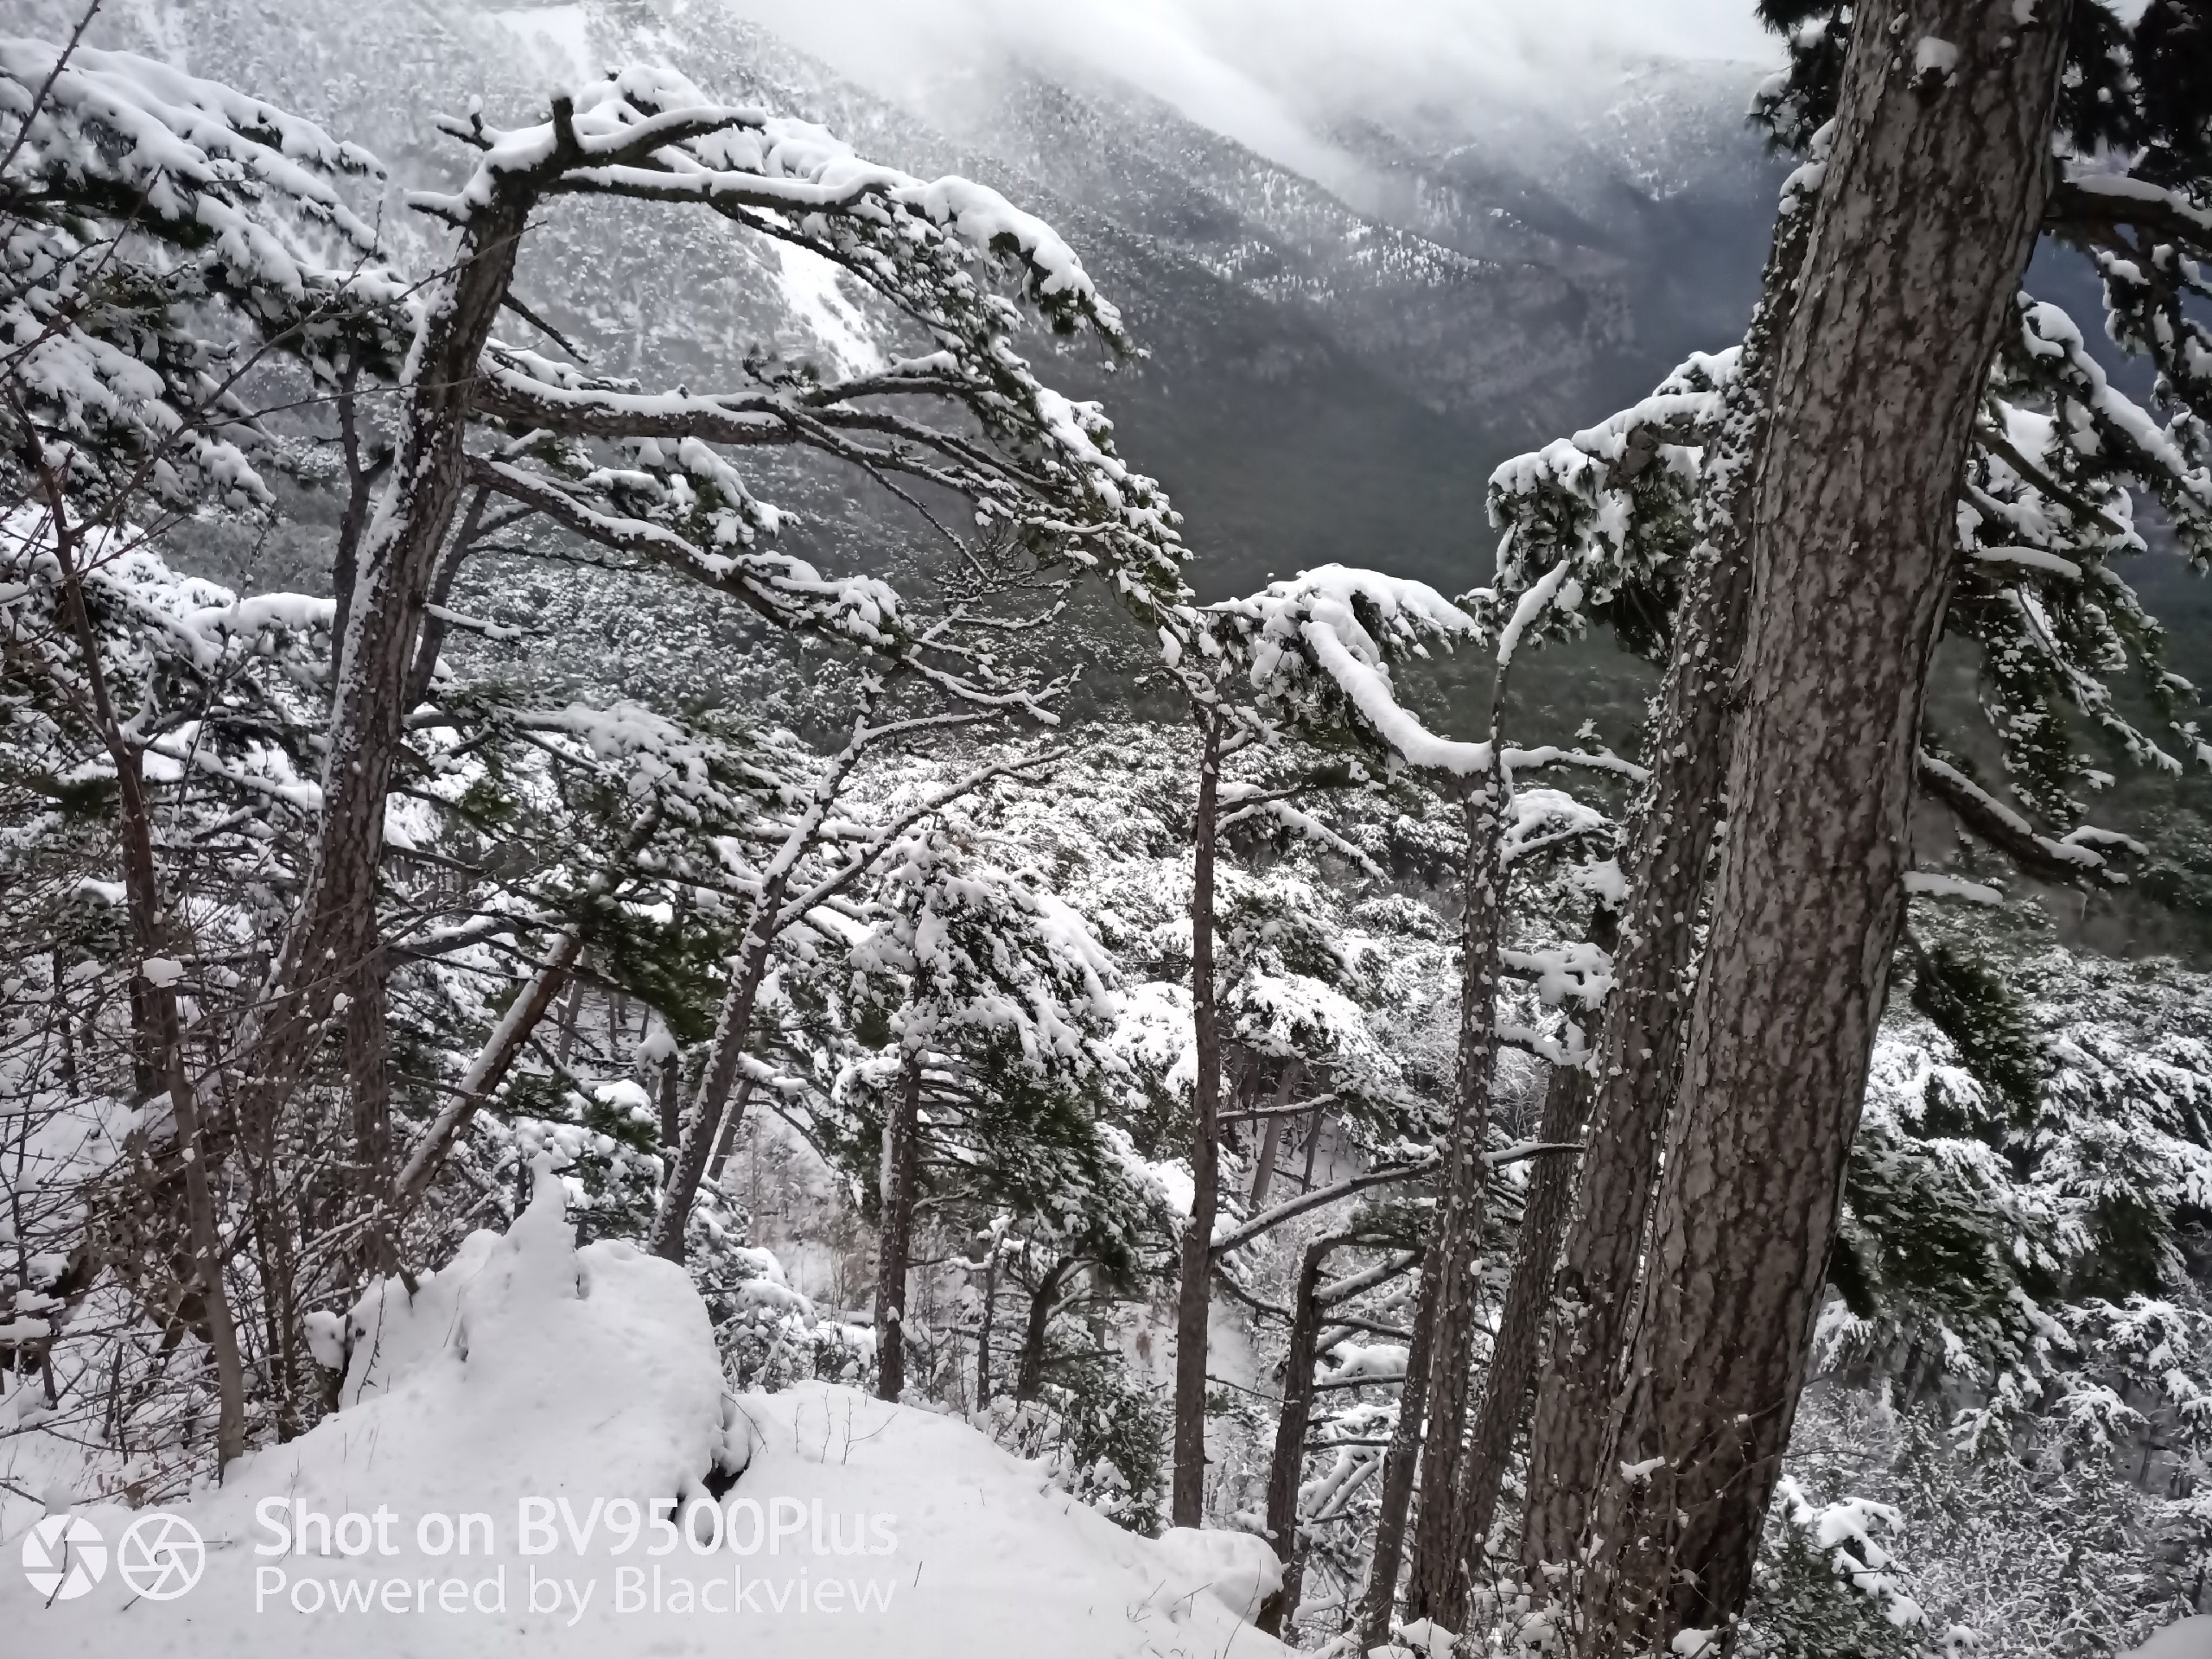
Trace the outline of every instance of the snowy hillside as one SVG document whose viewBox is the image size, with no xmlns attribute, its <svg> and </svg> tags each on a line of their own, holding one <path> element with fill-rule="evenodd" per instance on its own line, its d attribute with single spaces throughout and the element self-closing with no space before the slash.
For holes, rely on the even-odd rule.
<svg viewBox="0 0 2212 1659">
<path fill-rule="evenodd" d="M 19 1573 L 0 1573 L 0 1625 L 37 1631 L 42 1654 L 144 1654 L 500 1656 L 748 1652 L 808 1659 L 871 1659 L 889 1649 L 925 1659 L 972 1659 L 1031 1651 L 1042 1631 L 1068 1659 L 1178 1659 L 1282 1650 L 1243 1622 L 1281 1578 L 1272 1555 L 1249 1535 L 1170 1532 L 1155 1542 L 1127 1533 L 958 1420 L 812 1382 L 771 1395 L 727 1395 L 705 1307 L 681 1269 L 612 1242 L 575 1248 L 557 1179 L 541 1176 L 538 1198 L 502 1236 L 479 1232 L 410 1296 L 396 1281 L 377 1285 L 328 1340 L 347 1345 L 340 1408 L 307 1435 L 232 1469 L 223 1488 L 170 1506 L 206 1542 L 205 1577 L 177 1599 L 134 1599 L 120 1574 L 50 1607 Z M 0 1533 L 13 1541 L 38 1514 L 15 1495 L 37 1477 L 20 1457 L 12 1461 Z M 136 1517 L 121 1504 L 86 1503 L 79 1517 L 119 1541 Z M 691 1530 L 682 1540 L 639 1522 L 675 1512 Z M 335 1518 L 328 1535 L 302 1514 Z"/>
<path fill-rule="evenodd" d="M 2206 702 L 2145 601 L 2212 566 L 2212 43 L 2188 1 L 1770 0 L 1758 13 L 1781 75 L 1696 53 L 1690 1 L 1408 0 L 1398 10 L 1308 11 L 1298 41 L 1230 37 L 1274 0 L 22 0 L 0 32 L 0 1632 L 45 1656 L 767 1653 L 773 1659 L 2080 1659 L 2198 1644 L 2212 1601 L 2212 880 Z M 813 57 L 739 16 L 775 10 Z"/>
</svg>

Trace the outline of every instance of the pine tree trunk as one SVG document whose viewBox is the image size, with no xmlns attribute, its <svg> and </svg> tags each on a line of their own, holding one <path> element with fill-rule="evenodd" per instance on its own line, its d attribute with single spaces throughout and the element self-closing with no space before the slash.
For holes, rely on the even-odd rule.
<svg viewBox="0 0 2212 1659">
<path fill-rule="evenodd" d="M 1263 1601 L 1255 1620 L 1257 1629 L 1279 1637 L 1296 1609 L 1302 1585 L 1303 1550 L 1298 1535 L 1298 1503 L 1313 1397 L 1313 1374 L 1322 1311 L 1319 1300 L 1321 1275 L 1328 1255 L 1346 1240 L 1332 1234 L 1314 1240 L 1305 1250 L 1295 1288 L 1285 1362 L 1283 1389 L 1266 1494 L 1266 1534 L 1282 1565 L 1282 1584 L 1278 1592 Z"/>
<path fill-rule="evenodd" d="M 1018 1402 L 1037 1399 L 1041 1392 L 1050 1323 L 1058 1288 L 1071 1264 L 1065 1262 L 1055 1264 L 1046 1274 L 1031 1298 L 1021 1351 L 1019 1357 L 1014 1396 Z"/>
<path fill-rule="evenodd" d="M 1205 1468 L 1205 1409 L 1213 1231 L 1218 1197 L 1218 1095 L 1221 1059 L 1214 980 L 1214 874 L 1223 719 L 1216 709 L 1201 708 L 1202 751 L 1194 824 L 1194 860 L 1192 906 L 1193 1023 L 1197 1071 L 1194 1084 L 1192 1154 L 1193 1192 L 1192 1214 L 1183 1242 L 1177 1314 L 1177 1351 L 1174 1383 L 1171 1525 L 1192 1528 L 1202 1525 Z"/>
<path fill-rule="evenodd" d="M 333 403 L 340 429 L 341 459 L 347 490 L 334 555 L 333 588 L 334 605 L 332 639 L 342 641 L 347 631 L 359 572 L 359 552 L 375 500 L 375 486 L 390 465 L 390 454 L 372 457 L 364 451 L 358 417 L 359 365 L 350 363 L 341 375 Z M 334 673 L 331 690 L 334 696 L 337 681 Z"/>
<path fill-rule="evenodd" d="M 571 976 L 557 1030 L 555 1056 L 556 1065 L 565 1071 L 570 1062 L 579 1025 L 583 987 L 581 978 Z"/>
<path fill-rule="evenodd" d="M 1250 1202 L 1255 1213 L 1263 1207 L 1272 1183 L 1280 1152 L 1285 1109 L 1303 1071 L 1302 1062 L 1294 1055 L 1285 1061 L 1266 1126 L 1255 1169 Z"/>
<path fill-rule="evenodd" d="M 649 1248 L 654 1255 L 681 1263 L 686 1255 L 684 1235 L 690 1211 L 718 1140 L 750 1034 L 752 1018 L 776 938 L 775 920 L 785 895 L 788 872 L 772 874 L 758 901 L 755 918 L 746 936 L 731 985 L 726 994 L 707 1065 L 650 1233 Z"/>
<path fill-rule="evenodd" d="M 388 1274 L 398 1270 L 400 1261 L 392 1214 L 390 1078 L 385 981 L 380 968 L 380 941 L 372 931 L 368 958 L 354 981 L 344 1014 L 347 1077 L 353 1107 L 358 1191 L 366 1214 L 368 1260 L 377 1272 Z"/>
<path fill-rule="evenodd" d="M 918 1044 L 910 1046 L 903 1058 L 899 1085 L 885 1122 L 880 1180 L 880 1211 L 875 1311 L 879 1398 L 896 1402 L 904 1389 L 904 1322 L 916 1173 L 919 1103 L 924 1075 L 924 1050 Z"/>
<path fill-rule="evenodd" d="M 1645 747 L 1652 776 L 1629 830 L 1624 861 L 1630 878 L 1599 1041 L 1585 1151 L 1553 1293 L 1529 1433 L 1528 1491 L 1521 1543 L 1522 1578 L 1540 1598 L 1578 1550 L 1600 1469 L 1609 1410 L 1635 1294 L 1660 1145 L 1688 1025 L 1698 922 L 1723 804 L 1735 702 L 1732 684 L 1741 652 L 1751 587 L 1748 547 L 1751 477 L 1766 429 L 1775 337 L 1789 316 L 1812 213 L 1802 190 L 1785 200 L 1770 251 L 1759 304 L 1707 461 L 1698 508 L 1700 533 L 1675 622 L 1672 653 Z"/>
<path fill-rule="evenodd" d="M 130 980 L 133 1009 L 144 1011 L 147 1069 L 168 1088 L 186 1198 L 187 1229 L 218 1382 L 217 1467 L 219 1475 L 245 1451 L 244 1363 L 223 1273 L 226 1258 L 216 1224 L 207 1141 L 202 1135 L 199 1104 L 186 1073 L 181 1020 L 173 982 L 156 982 L 144 966 L 172 948 L 138 750 L 126 737 L 112 700 L 83 591 L 77 536 L 60 480 L 40 461 L 40 473 L 48 487 L 55 554 L 63 573 L 65 613 L 80 650 L 95 721 L 117 775 L 119 815 L 118 835 L 132 944 L 139 959 Z"/>
<path fill-rule="evenodd" d="M 449 630 L 448 623 L 428 607 L 447 607 L 460 570 L 480 533 L 492 492 L 481 485 L 474 494 L 448 545 L 439 558 L 430 578 L 424 620 L 403 696 L 404 709 L 410 712 L 427 700 Z"/>
<path fill-rule="evenodd" d="M 589 935 L 584 923 L 574 923 L 556 935 L 544 963 L 525 981 L 461 1079 L 447 1105 L 409 1157 L 394 1182 L 394 1207 L 403 1213 L 418 1201 L 480 1107 L 496 1093 L 533 1034 L 562 992 Z M 605 876 L 595 879 L 594 887 L 604 890 Z"/>
<path fill-rule="evenodd" d="M 661 1142 L 664 1150 L 672 1152 L 679 1147 L 682 1129 L 681 1104 L 681 1054 L 672 1045 L 670 1053 L 660 1067 L 660 1076 L 656 1081 Z"/>
<path fill-rule="evenodd" d="M 1544 1322 L 1549 1307 L 1554 1268 L 1574 1180 L 1574 1160 L 1548 1154 L 1538 1160 L 1525 1197 L 1518 1249 L 1478 1402 L 1454 1503 L 1458 1571 L 1451 1600 L 1435 1613 L 1446 1628 L 1463 1630 L 1503 1483 L 1540 1363 Z M 1587 1071 L 1559 1065 L 1550 1072 L 1536 1138 L 1546 1144 L 1569 1141 L 1582 1129 L 1592 1091 Z M 1590 942 L 1611 952 L 1618 943 L 1615 912 L 1600 907 L 1590 929 Z"/>
<path fill-rule="evenodd" d="M 752 1080 L 738 1083 L 757 1000 L 784 919 L 781 913 L 800 862 L 817 843 L 824 822 L 839 793 L 875 736 L 868 723 L 884 689 L 881 682 L 871 682 L 861 696 L 861 710 L 848 743 L 818 777 L 811 798 L 769 861 L 725 993 L 699 1084 L 647 1243 L 653 1254 L 680 1263 L 686 1258 L 685 1232 L 691 1205 L 720 1141 L 726 1115 L 741 1111 Z M 862 866 L 849 863 L 844 874 L 853 876 Z M 825 897 L 829 889 L 816 888 L 810 896 Z"/>
<path fill-rule="evenodd" d="M 1447 1165 L 1427 1245 L 1396 1422 L 1386 1456 L 1370 1580 L 1359 1616 L 1363 1649 L 1383 1644 L 1389 1635 L 1418 1460 L 1421 1465 L 1424 1522 L 1440 1509 L 1448 1521 L 1464 1420 L 1465 1372 L 1471 1335 L 1471 1270 L 1481 1233 L 1487 1173 L 1484 1162 L 1496 1048 L 1495 1020 L 1498 935 L 1505 887 L 1500 867 L 1503 779 L 1493 776 L 1470 791 L 1464 805 L 1466 830 L 1457 1096 Z M 1414 1617 L 1431 1595 L 1418 1573 L 1408 1602 Z M 1449 1541 L 1431 1533 L 1418 1544 L 1449 1552 Z"/>
<path fill-rule="evenodd" d="M 996 1240 L 992 1239 L 991 1254 L 985 1265 L 977 1338 L 976 1382 L 976 1411 L 980 1414 L 988 1411 L 993 1394 L 992 1348 L 995 1333 L 995 1297 L 999 1263 Z"/>
<path fill-rule="evenodd" d="M 1644 1483 L 1601 1486 L 1600 1558 L 1581 1598 L 1586 1633 L 1665 1647 L 1683 1630 L 1733 1630 L 1801 1389 L 1893 946 L 1903 917 L 1917 742 L 1926 683 L 1955 552 L 1953 508 L 1970 430 L 2050 188 L 2051 120 L 2068 30 L 2064 0 L 2018 8 L 1973 0 L 1878 0 L 1859 6 L 1798 305 L 1777 347 L 1772 420 L 1752 483 L 1752 598 L 1743 673 L 1745 698 L 1729 772 L 1730 823 L 1651 1236 L 1651 1259 L 1618 1438 L 1600 1465 L 1666 1460 Z"/>
<path fill-rule="evenodd" d="M 512 283 L 517 249 L 539 184 L 518 172 L 476 207 L 450 272 L 430 293 L 413 351 L 397 446 L 385 493 L 363 534 L 345 633 L 334 645 L 337 666 L 322 782 L 323 798 L 311 861 L 269 979 L 252 1000 L 238 1034 L 236 1115 L 245 1127 L 276 1112 L 289 1096 L 337 993 L 350 983 L 368 948 L 390 782 L 402 734 L 404 690 L 424 614 L 430 571 L 457 509 L 467 462 L 465 447 L 477 364 Z M 212 1073 L 201 1088 L 211 1101 L 221 1085 Z"/>
</svg>

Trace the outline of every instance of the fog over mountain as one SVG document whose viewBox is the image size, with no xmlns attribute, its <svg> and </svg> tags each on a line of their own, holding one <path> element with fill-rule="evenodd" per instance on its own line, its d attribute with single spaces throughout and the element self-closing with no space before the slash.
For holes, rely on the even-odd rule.
<svg viewBox="0 0 2212 1659">
<path fill-rule="evenodd" d="M 961 172 L 988 181 L 1064 229 L 1151 353 L 1109 381 L 1085 364 L 1055 368 L 1072 385 L 1108 397 L 1126 450 L 1174 492 L 1210 594 L 1326 559 L 1363 559 L 1464 588 L 1487 569 L 1483 482 L 1497 461 L 1637 396 L 1688 350 L 1726 344 L 1749 313 L 1778 168 L 1742 123 L 1758 40 L 1732 7 L 1679 7 L 1707 56 L 1659 55 L 1644 8 L 1386 7 L 1355 27 L 1332 10 L 1212 3 L 1197 7 L 789 6 L 753 0 L 600 0 L 556 6 L 480 5 L 462 0 L 145 0 L 94 31 L 287 101 L 385 156 L 400 188 L 451 179 L 461 155 L 430 124 L 480 95 L 495 114 L 518 118 L 554 86 L 631 59 L 666 60 L 719 94 L 752 97 L 823 122 L 870 156 L 918 173 Z M 878 324 L 830 276 L 660 216 L 629 214 L 550 239 L 563 269 L 529 283 L 601 360 L 670 355 L 710 381 L 765 338 L 798 355 L 863 351 Z M 664 339 L 656 300 L 709 284 L 721 328 Z M 441 243 L 393 194 L 385 219 L 400 247 L 428 257 Z M 886 504 L 801 499 L 817 522 L 870 517 Z"/>
</svg>

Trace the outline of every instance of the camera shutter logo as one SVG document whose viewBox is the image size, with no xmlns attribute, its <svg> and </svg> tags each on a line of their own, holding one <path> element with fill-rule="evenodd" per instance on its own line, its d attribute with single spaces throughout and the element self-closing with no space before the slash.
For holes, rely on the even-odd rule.
<svg viewBox="0 0 2212 1659">
<path fill-rule="evenodd" d="M 109 1554 L 99 1532 L 89 1521 L 68 1513 L 48 1515 L 35 1524 L 24 1537 L 21 1557 L 26 1577 L 34 1592 L 49 1602 L 72 1600 L 86 1593 L 105 1573 Z"/>
<path fill-rule="evenodd" d="M 121 1577 L 134 1592 L 149 1601 L 169 1601 L 181 1597 L 195 1586 L 204 1570 L 206 1554 L 204 1541 L 191 1522 L 181 1515 L 157 1510 L 141 1515 L 126 1531 L 118 1546 L 117 1562 Z"/>
</svg>

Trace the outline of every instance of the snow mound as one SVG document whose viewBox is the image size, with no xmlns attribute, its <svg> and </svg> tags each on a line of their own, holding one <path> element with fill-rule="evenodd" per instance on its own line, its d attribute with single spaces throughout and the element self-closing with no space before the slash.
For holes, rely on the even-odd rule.
<svg viewBox="0 0 2212 1659">
<path fill-rule="evenodd" d="M 2212 1659 L 2212 1615 L 2184 1618 L 2156 1632 L 2148 1642 L 2128 1656 L 2126 1659 Z"/>
<path fill-rule="evenodd" d="M 171 1507 L 206 1542 L 198 1580 L 168 1600 L 129 1532 L 143 1517 L 112 1503 L 78 1510 L 105 1542 L 104 1570 L 83 1593 L 46 1605 L 21 1573 L 0 1571 L 0 1628 L 34 1632 L 46 1658 L 211 1653 L 291 1659 L 308 1643 L 324 1659 L 404 1654 L 471 1659 L 620 1651 L 819 1659 L 1007 1659 L 1050 1641 L 1058 1659 L 1284 1652 L 1243 1622 L 1281 1579 L 1265 1543 L 1244 1534 L 1176 1531 L 1154 1542 L 1125 1532 L 962 1422 L 822 1383 L 772 1395 L 728 1395 L 706 1311 L 682 1269 L 615 1242 L 576 1248 L 557 1179 L 540 1179 L 537 1197 L 505 1236 L 480 1232 L 411 1293 L 394 1281 L 374 1287 L 341 1322 L 326 1317 L 308 1333 L 320 1356 L 346 1362 L 338 1410 L 296 1442 L 262 1450 L 233 1467 L 226 1484 Z"/>
</svg>

